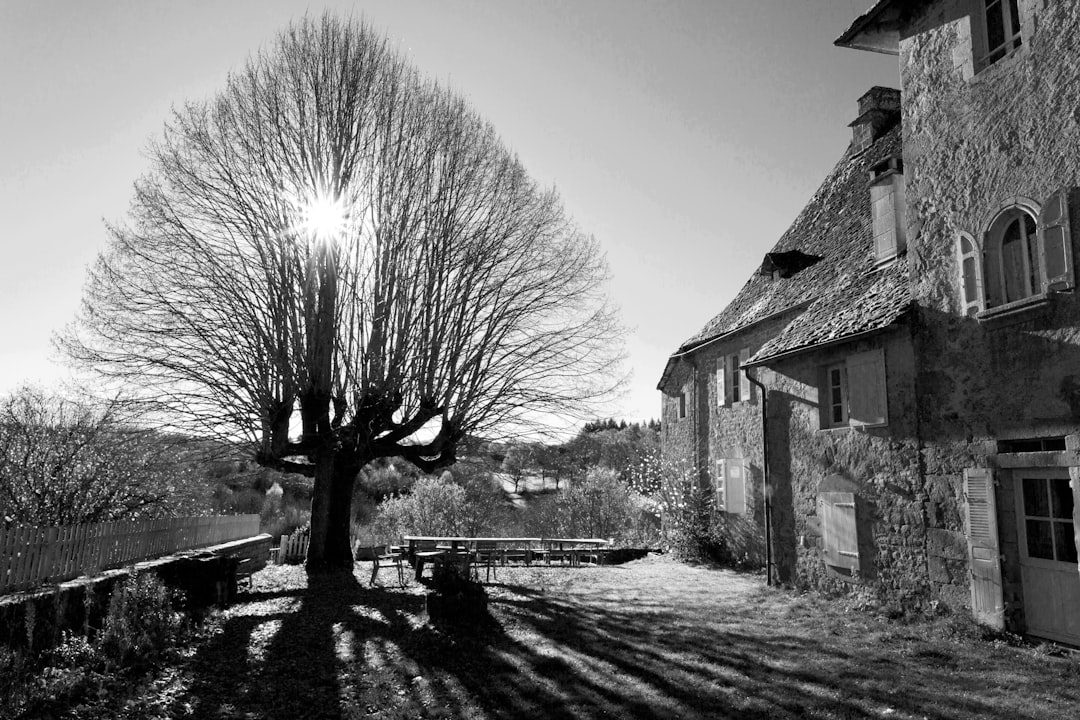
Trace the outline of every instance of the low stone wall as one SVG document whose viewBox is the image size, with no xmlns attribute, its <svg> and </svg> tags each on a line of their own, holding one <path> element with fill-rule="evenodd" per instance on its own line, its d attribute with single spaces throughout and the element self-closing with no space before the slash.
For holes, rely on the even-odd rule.
<svg viewBox="0 0 1080 720">
<path fill-rule="evenodd" d="M 269 557 L 271 536 L 264 534 L 255 537 L 138 563 L 131 566 L 36 589 L 0 597 L 0 645 L 39 652 L 56 644 L 64 631 L 89 633 L 101 628 L 113 588 L 132 574 L 154 572 L 167 585 L 183 594 L 184 609 L 197 615 L 213 605 L 223 606 L 235 599 L 238 566 L 243 559 L 252 559 L 264 566 Z"/>
</svg>

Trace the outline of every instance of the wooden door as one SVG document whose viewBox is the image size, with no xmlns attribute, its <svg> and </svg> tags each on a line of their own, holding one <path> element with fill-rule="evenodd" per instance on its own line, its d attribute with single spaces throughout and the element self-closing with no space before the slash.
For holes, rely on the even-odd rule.
<svg viewBox="0 0 1080 720">
<path fill-rule="evenodd" d="M 1025 620 L 1028 634 L 1080 645 L 1080 576 L 1077 563 L 1077 550 L 1073 517 L 1073 495 L 1067 469 L 1061 468 L 1014 470 Z"/>
</svg>

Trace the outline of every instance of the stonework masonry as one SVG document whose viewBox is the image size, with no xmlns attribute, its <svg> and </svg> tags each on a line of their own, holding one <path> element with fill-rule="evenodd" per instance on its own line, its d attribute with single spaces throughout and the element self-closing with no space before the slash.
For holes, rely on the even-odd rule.
<svg viewBox="0 0 1080 720">
<path fill-rule="evenodd" d="M 990 604 L 993 625 L 1026 633 L 1044 585 L 1025 585 L 1024 508 L 1027 476 L 1071 478 L 1074 533 L 1080 526 L 1080 297 L 1067 282 L 1051 283 L 1042 231 L 1052 225 L 1040 214 L 1065 192 L 1073 277 L 1080 250 L 1080 0 L 1019 0 L 1021 44 L 1003 57 L 987 55 L 982 0 L 909 1 L 880 0 L 837 42 L 898 52 L 901 92 L 875 87 L 861 98 L 850 148 L 738 296 L 670 359 L 662 379 L 664 452 L 693 461 L 704 479 L 711 481 L 719 458 L 749 458 L 746 515 L 722 517 L 729 546 L 743 559 L 764 562 L 762 410 L 767 414 L 775 573 L 785 583 L 862 596 L 902 612 L 931 612 L 943 606 L 974 610 L 978 586 L 965 477 L 989 477 L 995 563 L 1000 559 L 999 590 L 1004 616 Z M 887 423 L 826 422 L 826 369 L 871 352 L 884 357 Z M 901 154 L 906 206 L 906 247 L 895 260 L 873 256 L 867 170 Z M 853 494 L 858 553 L 852 568 L 825 562 L 821 494 Z M 716 361 L 744 348 L 759 354 L 749 362 L 769 393 L 727 407 L 718 402 Z M 995 220 L 1020 208 L 1039 222 L 1039 236 L 1022 255 L 1022 273 L 1006 276 L 1005 259 L 992 260 L 991 241 L 1004 259 L 1004 225 Z M 820 260 L 791 276 L 770 274 L 770 260 L 797 252 Z M 1018 299 L 991 296 L 993 262 L 1001 262 L 999 292 L 1018 277 L 1032 288 Z M 1063 629 L 1065 642 L 1080 643 L 1079 630 Z M 678 393 L 685 393 L 686 417 L 678 417 Z"/>
<path fill-rule="evenodd" d="M 900 38 L 900 66 L 903 98 L 904 155 L 907 171 L 912 292 L 920 312 L 916 338 L 919 367 L 917 380 L 929 516 L 952 534 L 934 533 L 928 546 L 937 554 L 929 569 L 931 583 L 951 581 L 966 570 L 959 548 L 963 538 L 962 518 L 955 517 L 965 467 L 994 467 L 999 439 L 1074 436 L 1080 422 L 1080 306 L 1075 291 L 1050 294 L 1045 304 L 1003 319 L 965 317 L 960 305 L 962 290 L 955 243 L 963 232 L 980 242 L 998 210 L 1023 198 L 1039 204 L 1059 189 L 1080 187 L 1080 71 L 1076 41 L 1080 34 L 1080 3 L 1021 0 L 1025 43 L 1018 52 L 975 74 L 978 30 L 967 2 L 935 3 L 916 16 Z M 996 494 L 1007 626 L 1025 629 L 1013 485 L 1008 468 L 997 473 Z M 1075 507 L 1080 509 L 1080 473 L 1071 467 Z M 1070 215 L 1076 259 L 1077 205 L 1073 192 Z"/>
</svg>

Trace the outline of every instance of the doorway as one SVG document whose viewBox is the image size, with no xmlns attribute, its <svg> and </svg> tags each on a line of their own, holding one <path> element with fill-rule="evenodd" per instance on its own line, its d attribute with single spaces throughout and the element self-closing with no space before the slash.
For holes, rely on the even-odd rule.
<svg viewBox="0 0 1080 720">
<path fill-rule="evenodd" d="M 1073 495 L 1067 468 L 1045 468 L 1041 469 L 1019 469 L 1014 471 L 1017 522 L 1026 624 L 1029 634 L 1080 646 L 1080 575 L 1073 517 Z"/>
</svg>

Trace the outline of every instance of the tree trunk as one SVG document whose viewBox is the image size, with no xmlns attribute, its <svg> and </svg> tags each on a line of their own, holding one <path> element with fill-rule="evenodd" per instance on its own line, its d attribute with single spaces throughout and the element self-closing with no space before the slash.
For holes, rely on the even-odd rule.
<svg viewBox="0 0 1080 720">
<path fill-rule="evenodd" d="M 351 505 L 357 473 L 363 465 L 353 452 L 330 449 L 321 452 L 316 464 L 316 472 L 311 514 L 311 532 L 306 565 L 307 574 L 335 572 L 351 572 L 353 568 L 353 556 L 351 544 Z"/>
</svg>

